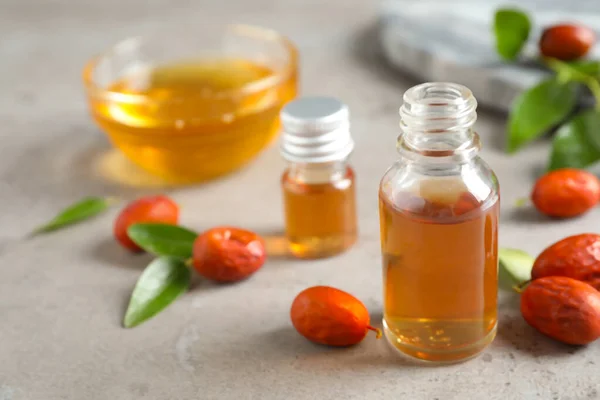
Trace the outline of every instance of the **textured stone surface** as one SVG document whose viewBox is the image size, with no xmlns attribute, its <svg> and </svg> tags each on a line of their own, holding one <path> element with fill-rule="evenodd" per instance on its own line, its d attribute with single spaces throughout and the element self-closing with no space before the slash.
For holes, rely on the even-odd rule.
<svg viewBox="0 0 600 400">
<path fill-rule="evenodd" d="M 546 76 L 545 72 L 532 67 L 529 62 L 504 64 L 496 54 L 492 28 L 494 12 L 499 6 L 516 5 L 529 13 L 533 22 L 532 33 L 521 57 L 525 60 L 530 60 L 538 56 L 537 44 L 543 26 L 565 22 L 577 22 L 582 23 L 600 32 L 600 3 L 594 0 L 559 1 L 537 0 L 523 0 L 515 3 L 502 0 L 464 0 L 460 1 L 424 0 L 417 3 L 409 0 L 383 0 L 380 8 L 381 42 L 385 55 L 392 65 L 425 81 L 450 81 L 469 85 L 481 103 L 502 110 L 507 110 L 513 98 L 526 88 Z M 599 58 L 600 48 L 596 47 L 590 51 L 590 57 Z"/>
<path fill-rule="evenodd" d="M 397 111 L 403 91 L 413 84 L 387 69 L 372 51 L 378 46 L 371 28 L 377 19 L 377 4 L 364 1 L 331 0 L 239 1 L 58 0 L 42 2 L 0 0 L 0 138 L 0 400 L 200 399 L 204 400 L 357 399 L 465 400 L 546 399 L 577 400 L 599 398 L 600 342 L 580 349 L 557 344 L 529 329 L 518 314 L 515 295 L 503 294 L 498 338 L 484 355 L 466 363 L 439 368 L 411 365 L 392 352 L 383 340 L 368 339 L 359 346 L 344 350 L 330 350 L 307 343 L 292 330 L 287 313 L 294 295 L 311 284 L 332 284 L 363 299 L 377 322 L 381 317 L 381 283 L 377 205 L 378 180 L 396 157 Z M 110 146 L 88 118 L 80 81 L 81 66 L 92 55 L 124 36 L 155 31 L 171 24 L 190 24 L 190 38 L 217 24 L 234 20 L 268 26 L 287 33 L 301 48 L 303 93 L 338 96 L 349 104 L 357 147 L 353 162 L 357 172 L 361 239 L 350 252 L 332 259 L 306 262 L 274 258 L 254 278 L 241 284 L 221 287 L 202 282 L 158 317 L 131 331 L 119 327 L 127 298 L 148 257 L 128 255 L 111 241 L 111 224 L 117 210 L 76 227 L 39 238 L 22 239 L 30 229 L 68 203 L 88 194 L 119 195 L 126 199 L 158 189 L 129 187 L 101 176 L 96 167 Z M 199 230 L 219 224 L 238 224 L 272 236 L 282 231 L 279 177 L 284 165 L 274 146 L 243 171 L 209 185 L 166 190 L 183 206 L 183 222 Z M 550 223 L 526 208 L 515 211 L 513 202 L 526 194 L 545 161 L 547 143 L 537 144 L 511 158 L 502 153 L 504 116 L 482 112 L 478 126 L 485 148 L 482 155 L 498 173 L 502 188 L 501 244 L 537 253 L 549 243 L 570 234 L 597 230 L 600 209 L 578 220 Z"/>
</svg>

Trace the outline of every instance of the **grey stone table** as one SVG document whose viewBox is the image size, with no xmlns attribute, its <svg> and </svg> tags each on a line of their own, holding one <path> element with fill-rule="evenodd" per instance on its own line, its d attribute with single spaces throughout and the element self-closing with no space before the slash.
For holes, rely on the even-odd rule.
<svg viewBox="0 0 600 400">
<path fill-rule="evenodd" d="M 413 83 L 387 68 L 377 54 L 373 28 L 378 4 L 365 1 L 330 0 L 234 1 L 137 0 L 71 1 L 0 0 L 0 8 L 0 256 L 0 400 L 210 399 L 444 399 L 551 399 L 572 400 L 600 398 L 600 342 L 581 349 L 556 344 L 530 329 L 518 315 L 516 296 L 502 294 L 498 338 L 481 357 L 462 364 L 436 368 L 413 365 L 396 356 L 383 341 L 370 337 L 358 346 L 344 350 L 327 350 L 304 341 L 291 327 L 287 311 L 295 294 L 309 285 L 326 284 L 340 287 L 363 299 L 377 322 L 381 317 L 381 281 L 376 194 L 379 178 L 396 157 L 397 111 L 403 91 Z M 130 198 L 159 189 L 127 186 L 101 168 L 111 148 L 89 119 L 79 78 L 81 67 L 88 57 L 124 36 L 149 32 L 171 24 L 189 24 L 201 31 L 230 20 L 270 26 L 289 35 L 301 48 L 303 93 L 337 96 L 349 103 L 357 149 L 352 161 L 357 171 L 361 236 L 357 247 L 337 258 L 308 262 L 273 258 L 249 282 L 221 287 L 198 281 L 193 290 L 156 318 L 131 331 L 120 327 L 127 298 L 148 257 L 126 254 L 111 240 L 111 225 L 116 211 L 68 230 L 33 239 L 22 239 L 30 229 L 66 204 L 88 194 L 115 195 Z M 281 233 L 282 223 L 278 178 L 284 164 L 274 146 L 243 171 L 208 185 L 167 190 L 183 207 L 183 221 L 199 230 L 224 223 L 245 226 L 268 235 Z M 511 158 L 502 153 L 504 115 L 482 112 L 478 125 L 485 147 L 483 155 L 497 172 L 503 189 L 501 244 L 537 253 L 549 243 L 570 234 L 597 230 L 600 208 L 581 219 L 551 224 L 526 208 L 515 212 L 512 202 L 526 194 L 545 161 L 547 144 L 542 142 Z"/>
</svg>

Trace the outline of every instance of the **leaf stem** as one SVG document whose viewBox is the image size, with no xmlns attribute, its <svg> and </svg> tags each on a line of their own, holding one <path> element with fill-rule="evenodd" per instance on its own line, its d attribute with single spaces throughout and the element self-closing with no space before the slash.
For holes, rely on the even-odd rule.
<svg viewBox="0 0 600 400">
<path fill-rule="evenodd" d="M 366 327 L 368 328 L 367 329 L 375 332 L 376 333 L 376 337 L 377 339 L 381 338 L 382 334 L 381 330 L 370 325 Z"/>
<path fill-rule="evenodd" d="M 521 294 L 523 293 L 523 289 L 518 285 L 515 285 L 514 287 L 513 285 L 513 289 L 516 293 Z"/>
<path fill-rule="evenodd" d="M 532 280 L 529 280 L 522 282 L 514 286 L 513 285 L 513 289 L 518 293 L 521 294 L 523 291 L 525 286 L 527 286 L 531 281 Z"/>
</svg>

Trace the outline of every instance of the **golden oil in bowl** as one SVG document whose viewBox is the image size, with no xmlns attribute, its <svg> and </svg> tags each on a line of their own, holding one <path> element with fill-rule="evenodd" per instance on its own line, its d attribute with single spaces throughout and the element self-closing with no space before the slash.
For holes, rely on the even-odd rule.
<svg viewBox="0 0 600 400">
<path fill-rule="evenodd" d="M 87 83 L 92 116 L 113 143 L 129 159 L 147 171 L 172 183 L 184 183 L 208 180 L 238 169 L 255 157 L 272 141 L 279 131 L 279 109 L 297 94 L 297 59 L 295 50 L 290 43 L 273 32 L 246 26 L 233 26 L 226 32 L 230 48 L 213 52 L 200 57 L 149 60 L 140 49 L 140 42 L 126 42 L 102 64 L 102 60 L 91 63 L 84 74 Z M 106 71 L 115 70 L 115 64 L 123 63 L 127 66 L 111 80 Z M 260 44 L 258 52 L 247 48 L 248 42 Z M 231 52 L 231 43 L 238 43 L 244 50 L 234 47 Z M 93 78 L 105 84 L 99 89 Z"/>
</svg>

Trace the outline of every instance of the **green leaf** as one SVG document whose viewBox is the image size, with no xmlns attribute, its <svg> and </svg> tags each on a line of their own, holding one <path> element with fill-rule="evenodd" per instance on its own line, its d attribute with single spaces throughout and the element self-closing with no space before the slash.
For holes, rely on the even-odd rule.
<svg viewBox="0 0 600 400">
<path fill-rule="evenodd" d="M 549 170 L 553 170 L 566 167 L 580 168 L 584 168 L 591 165 L 600 160 L 600 112 L 595 110 L 589 110 L 578 115 L 560 127 L 553 139 L 549 166 Z"/>
<path fill-rule="evenodd" d="M 535 259 L 527 253 L 521 250 L 508 248 L 500 248 L 498 253 L 499 257 L 499 280 L 502 287 L 506 289 L 511 290 L 513 286 L 521 284 L 531 279 L 531 272 Z"/>
<path fill-rule="evenodd" d="M 545 80 L 522 93 L 512 104 L 508 125 L 508 152 L 512 153 L 531 141 L 537 138 L 566 118 L 576 105 L 577 84 L 572 82 L 561 83 L 554 79 Z"/>
<path fill-rule="evenodd" d="M 41 225 L 34 229 L 33 234 L 42 233 L 53 231 L 84 220 L 90 218 L 103 212 L 110 206 L 115 203 L 115 200 L 111 198 L 95 197 L 87 197 L 82 200 L 64 209 L 51 220 L 45 224 Z"/>
<path fill-rule="evenodd" d="M 192 255 L 193 243 L 198 235 L 197 233 L 182 227 L 168 224 L 152 223 L 140 223 L 129 226 L 127 233 L 129 237 L 139 246 L 146 251 L 157 255 L 184 258 L 190 258 Z"/>
<path fill-rule="evenodd" d="M 191 272 L 182 260 L 170 257 L 160 257 L 151 262 L 146 268 L 138 280 L 132 294 L 123 323 L 126 328 L 132 328 L 149 319 L 157 314 L 164 309 L 178 297 L 187 290 L 190 284 L 191 276 Z"/>
<path fill-rule="evenodd" d="M 494 21 L 494 30 L 496 42 L 496 47 L 497 51 L 502 58 L 506 60 L 514 60 L 517 56 L 528 39 L 531 28 L 531 23 L 527 14 L 517 9 L 509 8 L 496 10 Z"/>
</svg>

